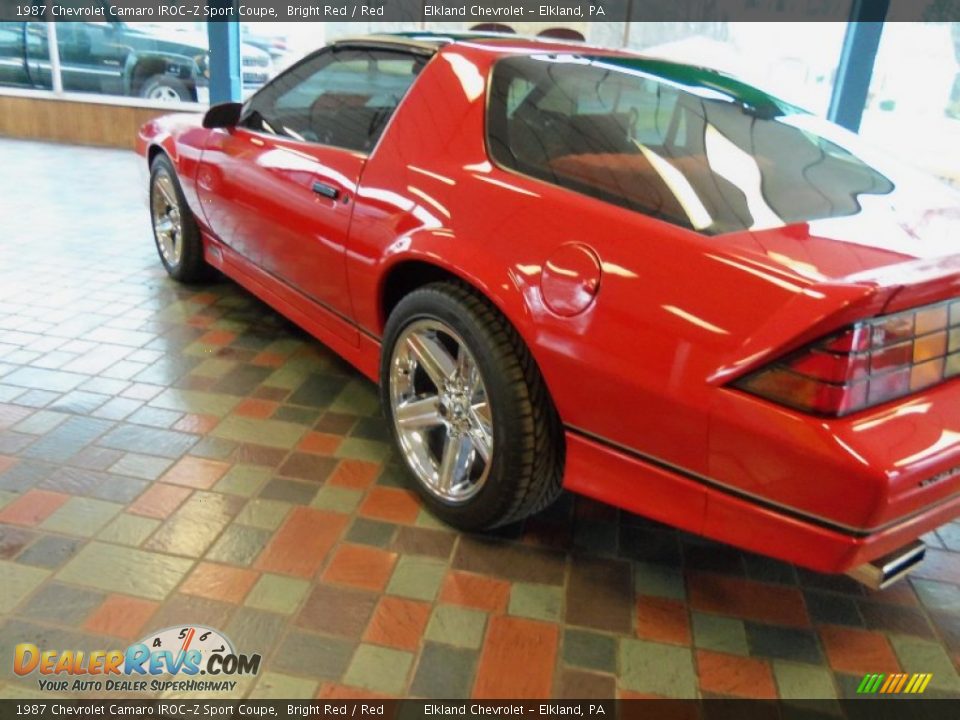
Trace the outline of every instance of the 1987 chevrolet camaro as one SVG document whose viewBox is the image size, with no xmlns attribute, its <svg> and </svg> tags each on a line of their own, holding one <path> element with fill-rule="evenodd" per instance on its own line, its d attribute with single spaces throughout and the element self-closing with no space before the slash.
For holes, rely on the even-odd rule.
<svg viewBox="0 0 960 720">
<path fill-rule="evenodd" d="M 149 122 L 139 132 L 139 147 L 150 167 L 150 208 L 159 256 L 172 278 L 189 283 L 216 267 L 317 337 L 380 385 L 384 414 L 419 493 L 438 517 L 462 529 L 485 529 L 525 517 L 552 502 L 562 487 L 705 536 L 825 572 L 849 572 L 876 588 L 906 574 L 923 556 L 919 536 L 960 515 L 960 231 L 960 200 L 945 184 L 907 174 L 845 131 L 722 73 L 589 46 L 503 37 L 415 34 L 340 41 L 303 59 L 242 104 L 215 105 L 203 118 L 177 114 Z"/>
</svg>

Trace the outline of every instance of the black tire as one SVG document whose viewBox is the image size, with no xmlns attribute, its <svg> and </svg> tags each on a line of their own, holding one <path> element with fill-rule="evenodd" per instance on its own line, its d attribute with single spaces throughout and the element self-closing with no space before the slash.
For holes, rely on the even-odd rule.
<svg viewBox="0 0 960 720">
<path fill-rule="evenodd" d="M 564 456 L 564 447 L 560 421 L 537 365 L 517 332 L 497 310 L 471 289 L 453 282 L 439 282 L 422 287 L 405 296 L 391 312 L 386 326 L 381 361 L 381 403 L 398 451 L 404 457 L 393 416 L 391 397 L 391 361 L 396 343 L 407 326 L 418 320 L 438 320 L 456 331 L 475 359 L 486 386 L 493 423 L 493 450 L 488 477 L 478 493 L 461 503 L 453 504 L 444 501 L 424 486 L 404 458 L 416 490 L 433 513 L 449 525 L 468 531 L 489 529 L 522 519 L 548 506 L 560 495 Z"/>
<path fill-rule="evenodd" d="M 190 102 L 194 100 L 193 94 L 184 82 L 178 79 L 162 75 L 155 75 L 145 79 L 140 88 L 140 97 L 147 99 L 156 99 L 162 101 L 175 101 Z M 160 94 L 164 97 L 156 97 Z M 176 98 L 171 96 L 176 94 Z"/>
<path fill-rule="evenodd" d="M 152 221 L 154 204 L 158 191 L 157 182 L 160 177 L 167 177 L 171 180 L 179 205 L 182 231 L 180 237 L 182 247 L 179 262 L 172 262 L 164 257 L 156 226 L 152 223 L 154 238 L 159 257 L 169 275 L 174 279 L 183 283 L 192 283 L 207 280 L 211 274 L 211 268 L 206 263 L 203 256 L 203 246 L 200 232 L 194 217 L 188 206 L 172 163 L 167 155 L 160 152 L 151 163 L 149 200 Z"/>
</svg>

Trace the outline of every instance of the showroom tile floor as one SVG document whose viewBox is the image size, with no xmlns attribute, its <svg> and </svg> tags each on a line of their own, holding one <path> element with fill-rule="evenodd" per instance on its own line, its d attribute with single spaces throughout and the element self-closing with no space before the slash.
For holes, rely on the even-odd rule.
<svg viewBox="0 0 960 720">
<path fill-rule="evenodd" d="M 536 518 L 487 538 L 451 532 L 426 513 L 406 486 L 378 412 L 375 388 L 319 344 L 229 281 L 183 288 L 165 278 L 153 249 L 137 160 L 131 153 L 0 140 L 0 598 L 1 696 L 20 697 L 37 691 L 36 683 L 11 676 L 12 645 L 29 641 L 50 649 L 116 649 L 165 627 L 200 623 L 222 630 L 240 651 L 264 655 L 260 675 L 242 682 L 237 690 L 254 697 L 330 697 L 366 694 L 459 697 L 698 695 L 822 697 L 853 694 L 864 673 L 903 671 L 934 673 L 928 694 L 960 694 L 960 522 L 929 536 L 929 561 L 915 578 L 883 593 L 868 593 L 844 578 L 821 576 L 687 535 L 570 495 Z"/>
</svg>

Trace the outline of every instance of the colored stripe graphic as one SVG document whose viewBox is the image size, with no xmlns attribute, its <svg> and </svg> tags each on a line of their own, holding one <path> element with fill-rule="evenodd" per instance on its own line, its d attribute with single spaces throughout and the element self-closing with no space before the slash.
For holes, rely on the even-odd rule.
<svg viewBox="0 0 960 720">
<path fill-rule="evenodd" d="M 876 691 L 885 676 L 881 674 L 866 674 L 857 689 L 857 694 L 871 694 Z"/>
<path fill-rule="evenodd" d="M 901 673 L 899 681 L 896 686 L 891 692 L 900 693 L 903 687 L 908 679 L 909 675 L 905 673 Z"/>
<path fill-rule="evenodd" d="M 933 673 L 894 673 L 889 675 L 873 673 L 864 675 L 856 691 L 857 694 L 919 694 L 924 692 L 932 677 Z"/>
</svg>

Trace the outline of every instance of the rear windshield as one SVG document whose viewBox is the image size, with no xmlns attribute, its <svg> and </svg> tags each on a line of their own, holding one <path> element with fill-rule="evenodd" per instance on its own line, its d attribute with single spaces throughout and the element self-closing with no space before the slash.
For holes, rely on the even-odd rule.
<svg viewBox="0 0 960 720">
<path fill-rule="evenodd" d="M 501 59 L 494 67 L 488 110 L 488 142 L 491 155 L 500 166 L 709 235 L 854 214 L 860 210 L 860 195 L 891 193 L 893 182 L 847 150 L 810 129 L 814 119 L 805 112 L 722 75 L 693 68 L 637 58 L 539 55 Z"/>
</svg>

